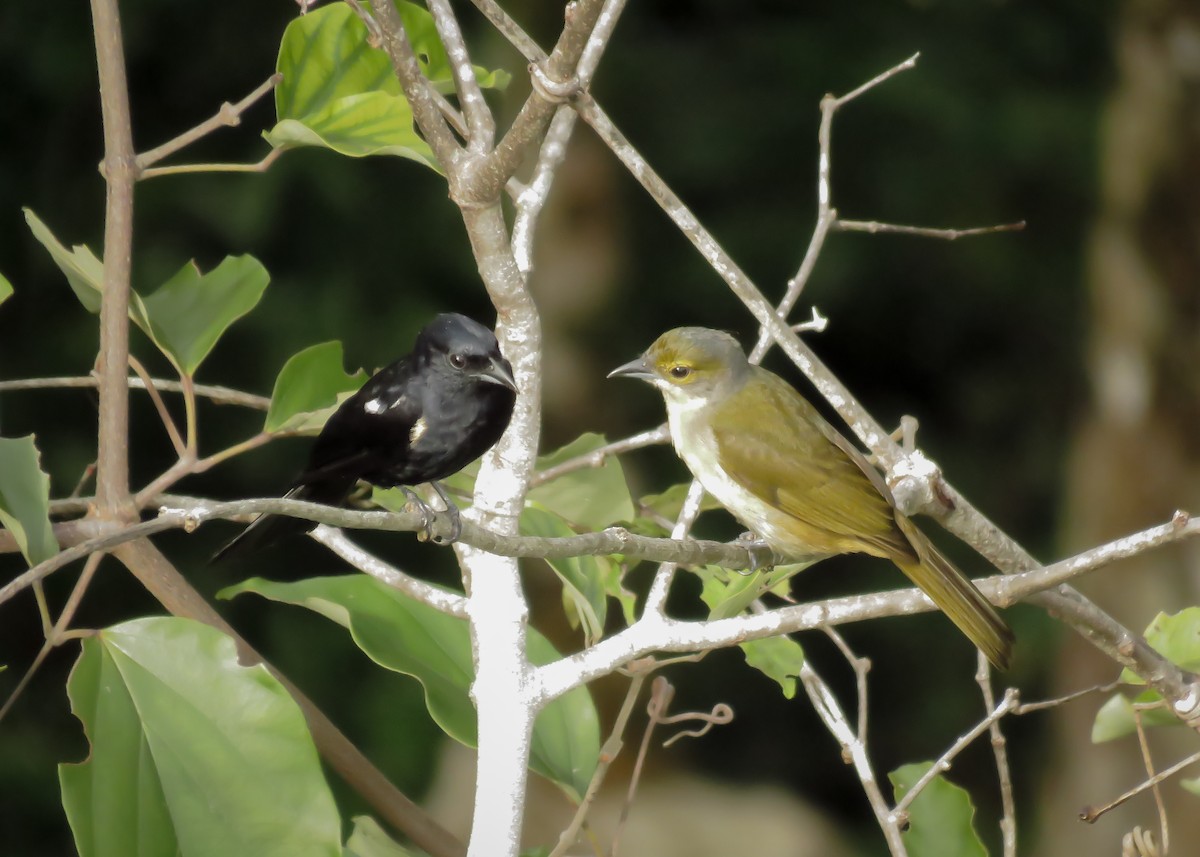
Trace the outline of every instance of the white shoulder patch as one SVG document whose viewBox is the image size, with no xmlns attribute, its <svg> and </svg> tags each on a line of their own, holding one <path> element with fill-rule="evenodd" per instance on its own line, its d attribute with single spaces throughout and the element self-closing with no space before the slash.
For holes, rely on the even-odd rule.
<svg viewBox="0 0 1200 857">
<path fill-rule="evenodd" d="M 388 408 L 386 404 L 381 398 L 373 398 L 364 403 L 364 410 L 370 414 L 379 414 Z"/>
<path fill-rule="evenodd" d="M 415 446 L 420 439 L 425 433 L 428 427 L 425 418 L 422 416 L 416 420 L 410 430 L 409 441 L 409 446 Z"/>
</svg>

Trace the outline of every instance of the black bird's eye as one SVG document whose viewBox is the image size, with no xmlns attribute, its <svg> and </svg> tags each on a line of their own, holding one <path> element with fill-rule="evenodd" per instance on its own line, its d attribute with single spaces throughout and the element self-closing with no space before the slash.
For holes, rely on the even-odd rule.
<svg viewBox="0 0 1200 857">
<path fill-rule="evenodd" d="M 465 357 L 461 354 L 457 353 L 451 353 L 449 356 L 449 361 L 452 367 L 460 370 L 465 368 L 467 362 Z"/>
<path fill-rule="evenodd" d="M 669 368 L 669 374 L 678 381 L 688 377 L 692 373 L 692 368 L 686 365 L 676 364 Z"/>
</svg>

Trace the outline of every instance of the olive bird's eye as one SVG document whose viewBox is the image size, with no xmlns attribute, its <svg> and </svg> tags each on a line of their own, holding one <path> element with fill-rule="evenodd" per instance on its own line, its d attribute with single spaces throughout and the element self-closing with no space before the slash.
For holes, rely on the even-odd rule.
<svg viewBox="0 0 1200 857">
<path fill-rule="evenodd" d="M 449 356 L 449 361 L 452 367 L 460 370 L 465 368 L 467 362 L 465 357 L 463 355 L 456 353 L 451 353 Z"/>
<path fill-rule="evenodd" d="M 681 380 L 688 377 L 692 371 L 692 367 L 678 364 L 673 366 L 669 369 L 669 373 L 674 379 Z"/>
</svg>

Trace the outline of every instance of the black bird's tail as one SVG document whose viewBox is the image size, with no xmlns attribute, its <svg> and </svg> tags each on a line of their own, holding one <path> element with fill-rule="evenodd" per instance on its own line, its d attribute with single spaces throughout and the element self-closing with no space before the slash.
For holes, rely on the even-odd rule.
<svg viewBox="0 0 1200 857">
<path fill-rule="evenodd" d="M 240 533 L 218 550 L 210 559 L 210 563 L 247 556 L 290 536 L 309 532 L 316 527 L 315 523 L 304 519 L 280 515 L 264 514 L 255 519 Z M 298 485 L 287 492 L 283 498 L 335 505 L 344 502 L 353 485 L 353 480 L 338 479 Z"/>
</svg>

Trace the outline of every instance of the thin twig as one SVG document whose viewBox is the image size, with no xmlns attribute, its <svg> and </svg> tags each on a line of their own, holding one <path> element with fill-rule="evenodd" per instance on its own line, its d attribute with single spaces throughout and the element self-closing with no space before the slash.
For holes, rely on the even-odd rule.
<svg viewBox="0 0 1200 857">
<path fill-rule="evenodd" d="M 1000 791 L 1002 811 L 1002 816 L 999 824 L 1002 835 L 1003 851 L 1004 857 L 1016 857 L 1016 810 L 1009 761 L 1006 748 L 1006 740 L 997 717 L 989 726 L 991 743 L 995 760 Z M 977 652 L 977 665 L 975 678 L 980 687 L 986 710 L 994 710 L 996 705 L 989 664 L 982 652 Z M 1014 703 L 1009 709 L 1010 713 L 1020 706 Z"/>
<path fill-rule="evenodd" d="M 1188 767 L 1200 761 L 1200 751 L 1161 771 L 1142 783 L 1119 796 L 1109 803 L 1100 807 L 1085 807 L 1079 814 L 1080 820 L 1092 824 L 1105 814 L 1123 804 L 1134 797 L 1166 780 Z"/>
<path fill-rule="evenodd" d="M 563 857 L 574 844 L 602 784 L 611 766 L 623 748 L 623 735 L 648 672 L 643 670 L 635 670 L 620 709 L 609 736 L 600 750 L 598 764 L 585 793 L 571 821 L 560 836 L 558 842 L 548 857 Z"/>
<path fill-rule="evenodd" d="M 823 628 L 826 635 L 832 640 L 851 666 L 856 677 L 857 717 L 856 739 L 865 746 L 867 742 L 867 731 L 869 707 L 868 702 L 868 684 L 867 677 L 872 665 L 870 659 L 856 655 L 836 629 L 832 627 Z"/>
<path fill-rule="evenodd" d="M 846 220 L 839 218 L 833 226 L 834 230 L 848 232 L 863 232 L 871 234 L 899 234 L 953 241 L 963 238 L 999 233 L 1021 231 L 1026 227 L 1025 221 L 980 227 L 953 229 L 935 228 L 867 221 Z"/>
<path fill-rule="evenodd" d="M 987 716 L 961 737 L 949 748 L 941 756 L 897 803 L 892 812 L 896 817 L 904 813 L 924 788 L 937 776 L 950 769 L 953 759 L 972 742 L 990 728 L 991 724 L 1008 714 L 1017 703 L 1019 697 L 1016 688 L 1009 688 L 1006 692 L 1004 698 Z"/>
<path fill-rule="evenodd" d="M 621 837 L 639 785 L 653 732 L 659 721 L 659 715 L 668 708 L 675 692 L 673 686 L 662 676 L 657 676 L 652 683 L 650 697 L 646 708 L 648 716 L 647 724 L 638 751 L 626 795 L 611 842 L 609 857 L 617 857 Z"/>
<path fill-rule="evenodd" d="M 1109 693 L 1124 683 L 1119 680 L 1097 685 L 1054 698 L 1027 703 L 1022 703 L 1014 708 L 1012 712 L 1015 715 L 1023 715 L 1057 707 L 1080 699 L 1095 693 Z"/>
<path fill-rule="evenodd" d="M 62 642 L 70 624 L 104 554 L 100 553 L 93 553 L 88 558 L 57 621 L 46 630 L 45 640 L 34 659 L 16 686 L 0 708 L 0 722 L 14 705 L 50 652 Z"/>
<path fill-rule="evenodd" d="M 311 534 L 313 538 L 352 566 L 421 602 L 449 615 L 467 619 L 466 598 L 459 594 L 432 585 L 407 574 L 371 554 L 352 542 L 341 529 L 320 524 Z"/>
<path fill-rule="evenodd" d="M 0 381 L 0 393 L 18 391 L 56 389 L 93 389 L 99 385 L 96 376 L 79 376 L 75 377 L 56 377 Z M 269 409 L 271 399 L 225 387 L 199 384 L 194 387 L 196 394 L 219 404 L 233 404 L 264 411 Z M 179 381 L 154 378 L 149 381 L 160 391 L 181 393 L 183 388 Z M 146 383 L 140 378 L 131 376 L 126 379 L 130 389 L 146 390 Z"/>
<path fill-rule="evenodd" d="M 567 474 L 583 469 L 602 467 L 609 457 L 650 446 L 665 443 L 670 440 L 668 427 L 664 424 L 656 428 L 642 432 L 620 440 L 614 441 L 536 473 L 531 477 L 531 487 L 549 482 Z"/>
<path fill-rule="evenodd" d="M 897 819 L 898 813 L 891 811 L 883 795 L 872 767 L 866 746 L 858 737 L 832 691 L 806 658 L 800 669 L 798 677 L 818 716 L 841 747 L 844 761 L 853 765 L 865 795 L 893 857 L 906 857 L 907 851 L 901 836 L 900 826 Z"/>
<path fill-rule="evenodd" d="M 137 169 L 141 171 L 222 127 L 232 127 L 240 124 L 242 113 L 255 103 L 274 89 L 283 80 L 283 75 L 277 72 L 273 74 L 248 95 L 234 104 L 225 101 L 213 116 L 167 142 L 137 156 L 136 161 Z"/>
<path fill-rule="evenodd" d="M 1148 742 L 1143 716 L 1143 711 L 1147 707 L 1134 704 L 1134 717 L 1139 746 L 1147 775 L 1152 779 L 1156 773 Z M 1150 788 L 1153 796 L 1159 819 L 1163 854 L 1169 853 L 1169 830 L 1166 810 L 1159 783 L 1155 782 Z"/>
<path fill-rule="evenodd" d="M 130 354 L 129 359 L 130 365 L 138 376 L 152 401 L 176 452 L 177 456 L 183 456 L 186 448 L 185 442 L 158 391 L 144 366 L 137 358 Z"/>
<path fill-rule="evenodd" d="M 259 161 L 245 164 L 241 163 L 208 163 L 186 164 L 161 167 L 152 167 L 145 170 L 138 176 L 141 180 L 172 175 L 221 172 L 226 173 L 261 173 L 267 171 L 274 162 L 288 150 L 288 146 L 280 146 L 273 149 Z"/>
</svg>

